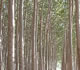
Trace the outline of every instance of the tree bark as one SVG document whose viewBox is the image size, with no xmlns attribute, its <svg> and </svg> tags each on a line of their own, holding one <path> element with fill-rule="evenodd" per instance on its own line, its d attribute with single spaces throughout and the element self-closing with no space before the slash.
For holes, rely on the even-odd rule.
<svg viewBox="0 0 80 70">
<path fill-rule="evenodd" d="M 2 14 L 1 11 L 2 13 L 2 0 L 0 2 L 0 70 L 2 70 L 2 22 L 1 18 Z"/>
<path fill-rule="evenodd" d="M 19 0 L 17 0 L 17 14 L 16 27 L 16 70 L 19 70 Z"/>
<path fill-rule="evenodd" d="M 45 44 L 46 51 L 45 56 L 45 70 L 48 70 L 49 68 L 49 48 L 48 50 L 49 46 L 49 42 L 50 44 L 49 39 L 49 34 L 50 30 L 49 32 L 50 28 L 50 24 L 51 14 L 51 0 L 48 0 L 48 11 L 46 23 L 45 32 L 45 39 L 46 37 L 45 42 L 46 46 Z"/>
<path fill-rule="evenodd" d="M 69 23 L 68 34 L 68 38 L 67 42 L 68 46 L 66 46 L 66 51 L 67 49 L 66 54 L 66 58 L 67 56 L 66 60 L 67 64 L 66 62 L 66 70 L 72 70 L 72 25 L 73 19 L 72 21 L 73 17 L 72 18 L 73 14 L 72 9 L 73 4 L 72 6 L 72 0 L 69 0 Z"/>
<path fill-rule="evenodd" d="M 42 41 L 42 11 L 40 11 L 40 40 L 39 53 L 39 57 L 40 55 L 39 60 L 39 70 L 42 70 L 42 59 L 43 61 L 42 56 L 42 46 L 43 48 Z"/>
<path fill-rule="evenodd" d="M 23 35 L 24 30 L 22 29 L 24 29 L 23 16 L 23 9 L 24 5 L 23 7 L 24 0 L 20 0 L 19 3 L 20 1 L 19 6 L 19 70 L 25 70 L 24 61 L 24 33 Z"/>
<path fill-rule="evenodd" d="M 15 52 L 14 39 L 14 26 L 15 22 L 14 17 L 14 0 L 8 0 L 9 4 L 8 9 L 8 51 L 7 64 L 7 70 L 15 70 Z"/>
<path fill-rule="evenodd" d="M 77 45 L 77 64 L 78 70 L 80 70 L 80 40 L 79 31 L 80 33 L 79 28 L 79 0 L 75 0 L 76 14 L 75 12 L 76 16 L 76 33 Z"/>
<path fill-rule="evenodd" d="M 38 4 L 38 0 L 34 0 L 34 6 L 33 17 L 32 30 L 32 70 L 37 70 L 37 64 L 36 66 L 37 62 L 37 58 L 36 55 L 37 57 L 36 53 L 37 43 L 37 35 L 36 37 L 37 33 L 36 35 L 37 31 L 37 11 L 38 7 L 37 9 Z"/>
<path fill-rule="evenodd" d="M 62 58 L 62 66 L 61 70 L 66 70 L 66 38 L 67 32 L 65 32 L 64 41 L 63 53 Z"/>
</svg>

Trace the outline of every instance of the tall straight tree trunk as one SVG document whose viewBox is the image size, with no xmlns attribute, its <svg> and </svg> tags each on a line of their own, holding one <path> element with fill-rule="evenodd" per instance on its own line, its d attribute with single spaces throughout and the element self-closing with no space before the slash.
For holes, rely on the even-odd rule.
<svg viewBox="0 0 80 70">
<path fill-rule="evenodd" d="M 57 64 L 57 49 L 56 40 L 56 36 L 55 32 L 52 32 L 52 36 L 51 35 L 52 42 L 53 40 L 52 45 L 52 70 L 56 70 Z M 53 34 L 54 34 L 54 35 L 53 35 Z M 54 36 L 54 38 L 53 37 Z M 53 38 L 53 39 L 52 39 L 52 38 Z"/>
<path fill-rule="evenodd" d="M 19 31 L 18 29 L 19 33 L 19 70 L 24 70 L 25 66 L 24 65 L 24 42 L 23 38 L 24 40 L 23 34 L 24 30 L 23 32 L 24 27 L 23 18 L 23 6 L 24 0 L 20 0 L 19 3 L 19 29 L 18 27 Z"/>
<path fill-rule="evenodd" d="M 66 33 L 68 32 L 65 32 L 64 41 L 63 53 L 62 60 L 62 66 L 61 70 L 66 70 Z"/>
<path fill-rule="evenodd" d="M 73 4 L 72 6 L 72 0 L 69 0 L 69 23 L 66 34 L 64 35 L 66 36 L 65 39 L 63 51 L 63 55 L 62 66 L 62 70 L 72 70 L 72 50 L 71 52 L 72 48 L 71 50 L 72 46 L 72 24 L 73 20 L 72 22 L 73 16 L 72 18 L 73 14 L 72 9 Z"/>
<path fill-rule="evenodd" d="M 65 39 L 64 43 L 63 52 L 62 65 L 62 70 L 70 70 L 68 69 L 72 70 L 72 56 L 71 51 L 70 40 L 69 29 L 68 31 L 69 27 L 66 31 L 65 35 Z"/>
<path fill-rule="evenodd" d="M 34 6 L 33 17 L 32 30 L 32 70 L 37 70 L 37 66 L 36 63 L 37 65 L 36 53 L 37 41 L 37 35 L 36 37 L 37 33 L 36 35 L 37 31 L 37 11 L 38 7 L 37 9 L 38 0 L 34 0 Z"/>
<path fill-rule="evenodd" d="M 48 11 L 46 23 L 45 32 L 45 37 L 46 35 L 45 39 L 46 38 L 45 42 L 46 46 L 46 52 L 45 57 L 46 55 L 45 60 L 45 70 L 48 70 L 49 68 L 48 64 L 49 65 L 48 59 L 49 61 L 49 52 L 48 54 L 49 50 L 48 52 L 49 48 L 49 34 L 50 24 L 51 12 L 51 0 L 48 0 Z"/>
<path fill-rule="evenodd" d="M 72 6 L 72 0 L 69 0 L 69 22 L 68 35 L 68 41 L 67 39 L 68 46 L 65 47 L 67 48 L 66 51 L 67 49 L 66 56 L 67 58 L 66 59 L 67 64 L 66 62 L 67 66 L 66 64 L 66 70 L 72 70 L 72 48 L 71 50 L 72 46 L 72 25 L 73 19 L 72 21 L 73 17 L 72 18 L 73 14 L 72 9 L 73 4 Z"/>
<path fill-rule="evenodd" d="M 79 31 L 80 33 L 79 28 L 79 0 L 75 0 L 76 12 L 76 33 L 77 45 L 77 64 L 78 70 L 80 70 L 80 40 Z"/>
<path fill-rule="evenodd" d="M 71 30 L 68 30 L 67 33 L 67 39 L 66 52 L 66 70 L 72 70 L 72 58 L 71 47 L 71 43 L 70 45 L 71 41 L 70 43 L 70 37 L 72 37 L 68 34 L 70 34 L 69 31 Z M 69 28 L 68 27 L 68 29 L 69 29 Z"/>
<path fill-rule="evenodd" d="M 69 29 L 68 27 L 66 31 L 65 34 L 65 38 L 64 43 L 63 52 L 62 65 L 62 70 L 70 70 L 68 69 L 72 70 L 72 60 L 71 49 L 70 42 L 69 38 L 70 40 L 69 30 L 68 29 Z"/>
<path fill-rule="evenodd" d="M 17 14 L 16 27 L 16 70 L 20 69 L 19 68 L 19 0 L 17 0 Z"/>
<path fill-rule="evenodd" d="M 0 70 L 2 70 L 2 22 L 1 18 L 2 6 L 2 0 L 0 0 Z"/>
<path fill-rule="evenodd" d="M 39 57 L 40 55 L 39 60 L 39 70 L 42 70 L 43 65 L 42 64 L 43 59 L 42 58 L 42 46 L 43 48 L 42 41 L 42 11 L 40 11 L 40 44 L 39 48 L 40 46 L 39 51 Z"/>
<path fill-rule="evenodd" d="M 8 9 L 8 51 L 7 64 L 7 70 L 15 70 L 15 52 L 14 39 L 14 26 L 15 22 L 14 17 L 14 0 L 8 0 L 9 4 Z"/>
<path fill-rule="evenodd" d="M 3 58 L 2 59 L 3 61 L 2 61 L 3 64 L 2 67 L 3 69 L 2 70 L 7 70 L 7 49 L 8 49 L 8 22 L 6 23 L 6 17 L 5 17 L 6 13 L 8 13 L 8 12 L 5 12 L 5 9 L 4 8 L 2 9 L 2 46 L 3 46 L 3 50 L 2 50 L 2 53 L 3 55 L 2 55 Z M 3 7 L 5 5 L 6 6 L 6 4 L 4 3 L 4 1 L 3 1 Z M 5 8 L 8 9 L 8 7 Z M 8 21 L 8 18 L 7 18 L 7 21 Z M 6 23 L 6 24 L 5 23 Z"/>
</svg>

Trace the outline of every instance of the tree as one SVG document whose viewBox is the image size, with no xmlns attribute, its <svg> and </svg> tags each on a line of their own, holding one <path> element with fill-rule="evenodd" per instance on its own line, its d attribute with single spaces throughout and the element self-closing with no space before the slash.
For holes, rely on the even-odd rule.
<svg viewBox="0 0 80 70">
<path fill-rule="evenodd" d="M 45 42 L 46 46 L 45 44 L 46 49 L 45 47 L 46 51 L 45 56 L 45 63 L 46 61 L 45 66 L 45 70 L 48 70 L 49 68 L 49 49 L 48 51 L 50 44 L 49 38 L 50 32 L 50 28 L 51 22 L 50 24 L 51 14 L 51 0 L 48 0 L 48 12 L 46 21 L 45 32 L 45 39 L 46 37 Z"/>
<path fill-rule="evenodd" d="M 37 35 L 36 37 L 37 29 L 37 8 L 38 0 L 34 0 L 34 6 L 33 17 L 32 30 L 33 31 L 32 34 L 32 70 L 37 70 L 37 66 L 36 65 L 37 63 L 36 60 L 37 62 L 36 57 L 36 53 L 37 41 Z"/>
<path fill-rule="evenodd" d="M 8 9 L 8 51 L 7 64 L 7 70 L 15 70 L 15 52 L 14 39 L 14 28 L 15 22 L 14 17 L 15 19 L 14 14 L 14 0 L 8 0 L 9 4 Z"/>
<path fill-rule="evenodd" d="M 21 0 L 17 0 L 17 13 L 16 26 L 16 70 L 20 69 L 19 68 L 19 1 Z"/>
<path fill-rule="evenodd" d="M 80 33 L 79 28 L 79 0 L 75 0 L 75 4 L 76 12 L 75 11 L 76 17 L 76 33 L 77 45 L 77 69 L 80 70 L 80 38 L 79 34 L 80 36 L 79 31 Z"/>
<path fill-rule="evenodd" d="M 19 70 L 24 70 L 24 66 L 25 68 L 24 63 L 24 35 L 23 34 L 24 30 L 23 32 L 24 27 L 23 20 L 23 9 L 24 5 L 23 7 L 24 0 L 20 0 L 19 3 L 19 29 L 18 27 L 19 31 L 18 29 L 19 33 L 18 31 L 19 35 Z"/>
<path fill-rule="evenodd" d="M 65 33 L 66 33 L 65 36 L 64 46 L 63 49 L 63 53 L 62 66 L 62 70 L 70 70 L 68 69 L 72 70 L 72 24 L 73 20 L 72 22 L 73 16 L 72 18 L 73 14 L 72 10 L 73 6 L 72 8 L 73 4 L 72 6 L 72 0 L 69 0 L 69 23 Z"/>
<path fill-rule="evenodd" d="M 64 42 L 63 50 L 62 61 L 62 65 L 61 70 L 66 70 L 66 40 L 67 32 L 65 30 Z"/>
<path fill-rule="evenodd" d="M 42 17 L 42 10 L 40 8 L 40 40 L 39 53 L 39 57 L 40 55 L 39 60 L 39 70 L 43 70 L 43 65 L 42 52 L 42 46 L 43 48 L 42 39 L 42 24 L 43 26 Z"/>
<path fill-rule="evenodd" d="M 68 47 L 67 45 L 66 48 L 67 52 L 66 50 L 66 58 L 67 56 L 66 60 L 66 64 L 67 62 L 66 66 L 66 70 L 72 70 L 72 27 L 73 19 L 72 21 L 73 17 L 72 7 L 73 5 L 72 4 L 72 0 L 69 0 L 69 26 L 68 30 L 69 28 L 68 33 L 68 38 L 67 43 Z"/>
<path fill-rule="evenodd" d="M 2 9 L 2 0 L 0 2 L 0 70 L 3 70 L 1 69 L 2 65 L 2 22 L 1 18 L 2 14 L 1 15 Z"/>
</svg>

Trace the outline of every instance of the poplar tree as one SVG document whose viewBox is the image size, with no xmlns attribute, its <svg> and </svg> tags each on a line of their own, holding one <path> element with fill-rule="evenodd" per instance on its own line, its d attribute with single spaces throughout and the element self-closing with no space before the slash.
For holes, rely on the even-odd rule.
<svg viewBox="0 0 80 70">
<path fill-rule="evenodd" d="M 32 23 L 33 21 L 32 26 L 32 70 L 37 70 L 37 64 L 36 66 L 37 62 L 37 60 L 36 57 L 37 59 L 36 54 L 37 42 L 37 35 L 36 37 L 37 33 L 37 11 L 38 7 L 37 9 L 38 4 L 38 0 L 34 0 L 34 4 L 33 15 L 33 19 Z"/>
<path fill-rule="evenodd" d="M 2 0 L 0 0 L 0 70 L 3 70 L 1 69 L 2 67 L 2 22 L 1 18 L 2 14 Z"/>
<path fill-rule="evenodd" d="M 77 45 L 77 69 L 80 70 L 80 35 L 79 31 L 80 33 L 79 28 L 79 0 L 75 0 L 75 4 L 76 12 L 75 11 L 76 17 L 76 33 Z"/>
<path fill-rule="evenodd" d="M 24 3 L 23 5 L 24 1 L 25 0 L 20 0 L 19 3 L 19 26 L 18 24 L 19 28 L 18 27 L 19 31 L 18 29 L 19 33 L 18 31 L 19 35 L 19 70 L 25 70 L 24 67 L 25 69 L 24 62 L 24 33 L 23 35 L 24 30 L 23 32 L 24 26 L 23 15 L 23 11 L 24 5 L 23 7 Z"/>
<path fill-rule="evenodd" d="M 9 4 L 8 2 L 9 6 L 8 4 L 8 50 L 7 63 L 7 70 L 15 70 L 15 51 L 14 38 L 14 29 L 15 21 L 14 17 L 15 19 L 14 14 L 15 14 L 14 11 L 15 10 L 14 7 L 14 0 L 8 0 Z"/>
</svg>

